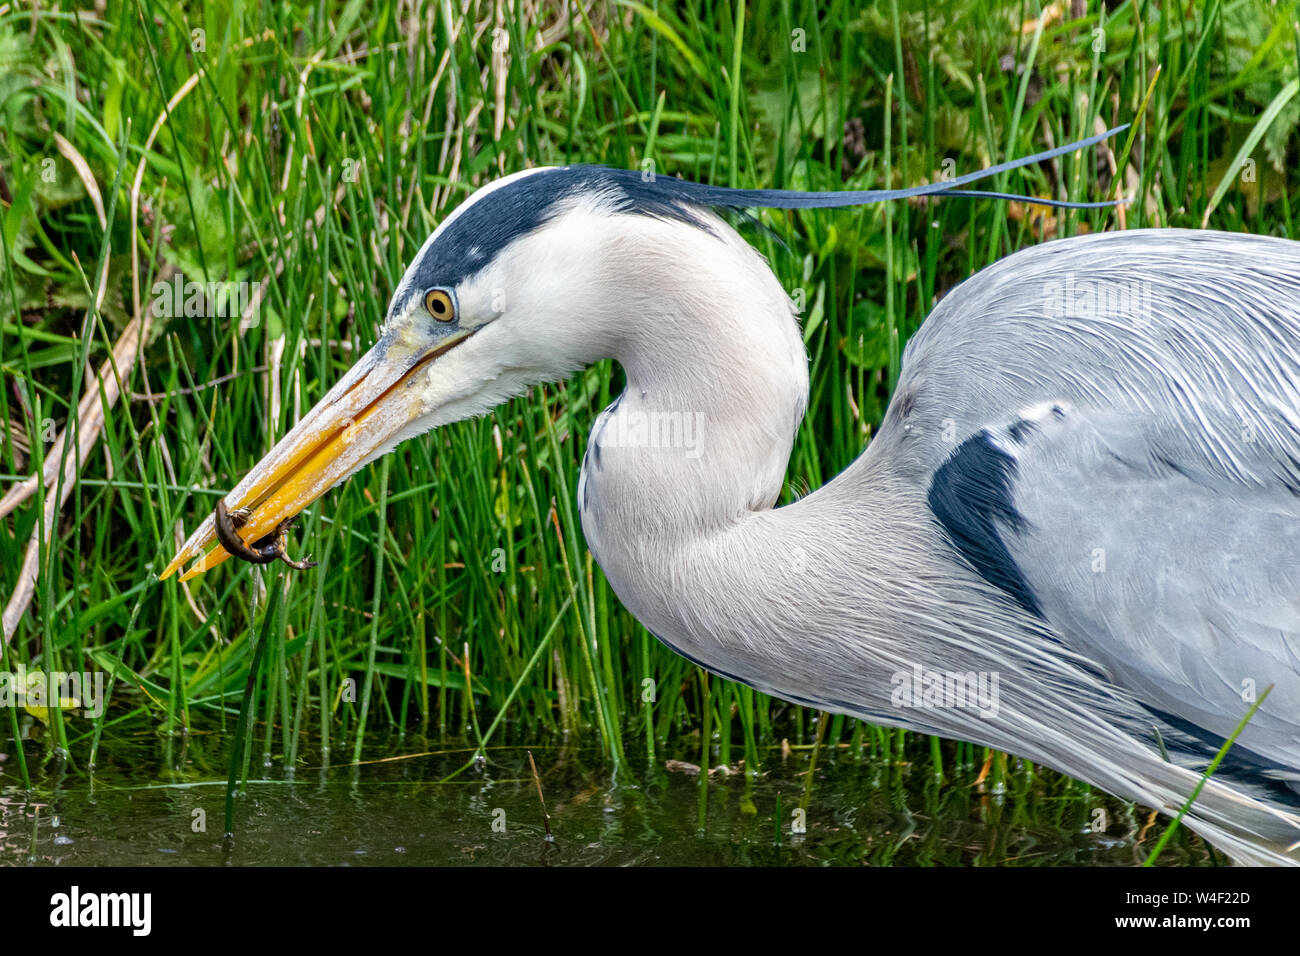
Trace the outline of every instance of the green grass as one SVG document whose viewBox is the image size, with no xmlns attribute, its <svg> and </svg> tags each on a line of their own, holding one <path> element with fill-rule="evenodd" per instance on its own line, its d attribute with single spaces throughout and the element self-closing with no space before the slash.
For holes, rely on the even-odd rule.
<svg viewBox="0 0 1300 956">
<path fill-rule="evenodd" d="M 1115 227 L 1193 226 L 1293 236 L 1297 55 L 1294 3 L 1134 4 L 1041 17 L 1038 4 L 762 1 L 748 5 L 597 2 L 586 15 L 543 3 L 540 23 L 505 3 L 499 27 L 491 5 L 430 4 L 413 23 L 409 4 L 209 4 L 108 0 L 102 20 L 75 4 L 0 9 L 0 217 L 5 235 L 0 263 L 0 477 L 6 486 L 39 469 L 84 387 L 134 313 L 132 277 L 147 311 L 154 283 L 178 271 L 191 279 L 266 283 L 258 319 L 157 318 L 93 449 L 75 465 L 76 482 L 48 541 L 41 535 L 35 596 L 0 667 L 112 673 L 112 704 L 99 720 L 58 713 L 20 768 L 54 750 L 85 768 L 106 736 L 141 725 L 172 736 L 199 724 L 234 731 L 257 637 L 265 641 L 249 697 L 250 747 L 291 766 L 306 744 L 354 757 L 368 734 L 399 732 L 501 744 L 569 737 L 599 747 L 612 765 L 693 751 L 701 763 L 763 765 L 782 738 L 857 755 L 903 755 L 943 773 L 945 761 L 979 765 L 986 752 L 814 714 L 706 674 L 661 646 L 621 607 L 585 548 L 572 495 L 590 424 L 621 389 L 621 371 L 607 364 L 416 442 L 362 472 L 309 511 L 293 538 L 320 566 L 289 577 L 231 562 L 187 585 L 155 580 L 180 540 L 374 339 L 396 279 L 433 226 L 477 186 L 523 166 L 590 161 L 733 185 L 833 189 L 911 184 L 963 172 L 1133 121 L 1133 135 L 1113 143 L 1118 181 L 1098 151 L 1002 177 L 996 188 L 1082 200 L 1136 195 L 1127 211 L 1037 213 L 994 201 L 909 203 L 834 212 L 762 214 L 749 235 L 805 309 L 813 398 L 789 468 L 787 497 L 825 483 L 859 454 L 883 415 L 905 342 L 942 294 L 981 266 L 1046 237 Z M 0 576 L 6 601 L 50 489 L 0 521 Z M 84 158 L 104 198 L 106 230 L 56 135 Z M 194 79 L 148 149 L 145 142 L 168 100 Z M 133 235 L 131 183 L 144 160 Z M 0 733 L 20 732 L 14 710 Z"/>
</svg>

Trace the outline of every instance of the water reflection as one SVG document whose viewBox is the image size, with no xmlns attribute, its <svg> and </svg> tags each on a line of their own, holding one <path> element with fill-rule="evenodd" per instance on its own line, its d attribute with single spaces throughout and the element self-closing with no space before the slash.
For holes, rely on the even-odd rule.
<svg viewBox="0 0 1300 956">
<path fill-rule="evenodd" d="M 466 763 L 467 751 L 411 739 L 377 749 L 362 766 L 332 765 L 307 754 L 290 775 L 256 751 L 249 772 L 261 775 L 237 801 L 235 841 L 223 841 L 225 736 L 211 733 L 177 746 L 143 736 L 104 747 L 94 776 L 72 767 L 33 766 L 35 793 L 23 793 L 12 766 L 0 762 L 0 864 L 9 865 L 675 865 L 1133 865 L 1143 859 L 1165 825 L 1143 808 L 1134 808 L 1052 774 L 1030 772 L 1010 761 L 999 793 L 978 782 L 976 768 L 949 769 L 941 783 L 925 761 L 854 760 L 845 753 L 821 754 L 805 808 L 807 753 L 773 754 L 758 780 L 740 774 L 709 777 L 705 828 L 699 831 L 699 775 L 633 766 L 611 786 L 608 768 L 592 755 L 569 749 L 533 747 L 555 839 L 548 843 L 535 783 L 523 748 L 494 748 L 487 766 L 445 779 Z M 1203 843 L 1189 835 L 1175 839 L 1160 863 L 1201 865 L 1212 862 Z"/>
</svg>

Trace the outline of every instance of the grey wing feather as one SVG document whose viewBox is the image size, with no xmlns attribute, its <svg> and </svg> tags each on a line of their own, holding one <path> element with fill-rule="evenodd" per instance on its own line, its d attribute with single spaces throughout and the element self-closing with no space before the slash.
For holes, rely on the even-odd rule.
<svg viewBox="0 0 1300 956">
<path fill-rule="evenodd" d="M 984 433 L 1016 461 L 1009 491 L 1019 519 L 1000 526 L 1001 537 L 1049 625 L 1149 706 L 1219 738 L 1231 732 L 1246 710 L 1251 685 L 1275 689 L 1240 741 L 1279 775 L 1300 776 L 1300 383 L 1300 242 L 1176 229 L 1091 235 L 1050 243 L 1010 256 L 973 277 L 942 302 L 908 345 L 899 384 L 874 450 L 918 482 L 933 482 L 964 441 Z"/>
<path fill-rule="evenodd" d="M 1237 742 L 1277 775 L 1300 777 L 1300 517 L 1276 506 L 1268 489 L 1199 481 L 1170 462 L 1152 459 L 1147 442 L 1131 421 L 1058 404 L 1061 415 L 1040 415 L 1030 409 L 1012 428 L 991 431 L 994 442 L 1016 462 L 1012 496 L 1021 529 L 1004 533 L 1006 547 L 1022 572 L 1045 617 L 1074 648 L 1100 663 L 1113 679 L 1158 714 L 1171 715 L 1220 739 L 1230 735 L 1257 695 L 1271 684 L 1272 692 Z"/>
<path fill-rule="evenodd" d="M 1138 417 L 1152 457 L 1162 456 L 1191 471 L 1272 488 L 1293 498 L 1300 493 L 1300 242 L 1265 237 L 1184 230 L 1137 230 L 1064 239 L 1016 253 L 975 275 L 942 301 L 908 344 L 897 393 L 924 401 L 915 420 L 917 439 L 901 449 L 924 474 L 932 473 L 958 442 L 987 426 L 1006 423 L 1020 408 L 1062 398 L 1087 408 L 1126 410 Z"/>
</svg>

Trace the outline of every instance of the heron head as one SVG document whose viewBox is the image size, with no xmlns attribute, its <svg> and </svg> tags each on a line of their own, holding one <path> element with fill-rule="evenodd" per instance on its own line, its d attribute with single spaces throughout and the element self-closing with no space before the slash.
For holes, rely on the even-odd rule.
<svg viewBox="0 0 1300 956">
<path fill-rule="evenodd" d="M 237 534 L 247 543 L 263 538 L 352 473 L 404 440 L 444 424 L 481 414 L 541 382 L 557 380 L 598 359 L 612 356 L 631 322 L 644 329 L 646 304 L 636 296 L 662 294 L 663 277 L 647 274 L 645 248 L 681 247 L 657 230 L 701 225 L 703 212 L 633 172 L 580 166 L 529 170 L 499 179 L 477 191 L 441 223 L 420 249 L 395 290 L 377 342 L 320 401 L 224 498 L 227 509 L 245 516 Z M 216 541 L 215 521 L 209 515 L 163 571 L 168 576 Z M 229 553 L 219 543 L 186 573 L 187 578 L 225 561 Z"/>
</svg>

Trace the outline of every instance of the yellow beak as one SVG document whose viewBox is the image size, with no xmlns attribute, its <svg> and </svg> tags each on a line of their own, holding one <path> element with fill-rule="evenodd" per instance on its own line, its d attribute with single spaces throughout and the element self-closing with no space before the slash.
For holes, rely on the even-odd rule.
<svg viewBox="0 0 1300 956">
<path fill-rule="evenodd" d="M 438 357 L 472 334 L 473 330 L 457 331 L 438 340 L 436 347 L 416 353 L 399 342 L 382 341 L 370 350 L 282 440 L 225 496 L 227 511 L 246 509 L 249 515 L 235 533 L 247 544 L 258 540 L 275 530 L 282 521 L 301 512 L 339 482 L 385 450 L 402 430 L 422 414 L 418 376 Z M 185 581 L 224 562 L 231 554 L 217 542 L 214 517 L 210 514 L 185 542 L 160 577 L 165 580 L 189 560 L 203 556 L 180 577 Z"/>
</svg>

